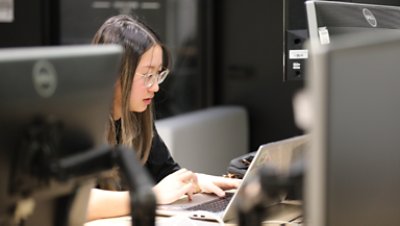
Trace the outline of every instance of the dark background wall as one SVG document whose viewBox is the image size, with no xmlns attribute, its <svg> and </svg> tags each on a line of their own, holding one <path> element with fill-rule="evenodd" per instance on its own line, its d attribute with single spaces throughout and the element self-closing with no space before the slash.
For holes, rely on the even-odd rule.
<svg viewBox="0 0 400 226">
<path fill-rule="evenodd" d="M 250 117 L 250 149 L 255 150 L 260 144 L 293 136 L 301 133 L 294 123 L 292 104 L 292 97 L 297 90 L 302 87 L 303 81 L 283 82 L 282 78 L 283 68 L 283 55 L 282 51 L 283 39 L 283 0 L 271 0 L 267 1 L 259 0 L 246 1 L 240 0 L 227 0 L 225 1 L 218 1 L 217 10 L 218 17 L 217 40 L 215 45 L 218 53 L 216 60 L 219 89 L 216 96 L 218 104 L 238 104 L 243 105 L 248 109 Z"/>
<path fill-rule="evenodd" d="M 13 0 L 14 21 L 11 23 L 6 23 L 0 20 L 0 47 L 36 46 L 45 45 L 51 45 L 58 44 L 59 34 L 58 28 L 59 24 L 58 0 L 35 0 L 23 1 Z"/>
</svg>

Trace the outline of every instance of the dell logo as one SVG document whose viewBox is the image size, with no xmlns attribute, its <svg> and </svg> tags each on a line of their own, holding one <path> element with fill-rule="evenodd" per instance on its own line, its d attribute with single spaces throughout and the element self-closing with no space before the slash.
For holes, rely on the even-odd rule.
<svg viewBox="0 0 400 226">
<path fill-rule="evenodd" d="M 52 64 L 49 62 L 45 60 L 40 60 L 34 64 L 33 71 L 33 84 L 35 89 L 39 95 L 40 96 L 46 98 L 51 97 L 54 93 L 56 89 L 57 85 L 57 77 L 56 72 Z"/>
<path fill-rule="evenodd" d="M 377 27 L 377 21 L 375 17 L 371 11 L 369 9 L 365 8 L 363 10 L 363 14 L 368 23 L 373 27 Z"/>
</svg>

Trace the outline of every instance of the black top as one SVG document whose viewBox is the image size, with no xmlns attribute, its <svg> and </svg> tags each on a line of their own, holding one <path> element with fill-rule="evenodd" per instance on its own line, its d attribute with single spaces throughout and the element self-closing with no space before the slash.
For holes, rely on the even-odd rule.
<svg viewBox="0 0 400 226">
<path fill-rule="evenodd" d="M 159 135 L 154 125 L 154 133 L 151 150 L 150 151 L 149 157 L 145 165 L 146 168 L 150 174 L 153 179 L 156 184 L 165 177 L 170 174 L 180 169 L 180 166 L 175 162 L 170 153 L 167 147 Z"/>
<path fill-rule="evenodd" d="M 148 159 L 144 166 L 147 170 L 153 180 L 154 183 L 157 183 L 170 174 L 180 169 L 180 166 L 175 162 L 170 153 L 167 147 L 159 135 L 154 125 L 153 124 L 154 134 L 152 144 Z M 98 178 L 97 185 L 98 188 L 109 190 L 128 190 L 127 184 L 123 175 L 117 167 L 116 171 L 112 171 L 109 175 L 103 175 Z M 114 126 L 115 124 L 117 143 L 119 143 L 121 130 L 121 120 L 116 120 Z"/>
<path fill-rule="evenodd" d="M 170 174 L 180 169 L 180 166 L 175 162 L 170 153 L 167 147 L 159 135 L 157 131 L 155 126 L 153 125 L 154 136 L 153 137 L 152 144 L 148 159 L 146 163 L 145 162 L 145 167 L 153 179 L 156 184 L 165 177 Z M 119 141 L 121 130 L 121 120 L 117 120 L 115 123 L 115 127 L 117 139 L 117 143 L 121 143 Z"/>
</svg>

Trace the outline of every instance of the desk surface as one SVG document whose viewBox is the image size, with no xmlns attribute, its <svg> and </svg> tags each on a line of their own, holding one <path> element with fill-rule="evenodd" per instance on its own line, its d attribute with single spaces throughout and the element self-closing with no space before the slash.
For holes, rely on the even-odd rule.
<svg viewBox="0 0 400 226">
<path fill-rule="evenodd" d="M 297 202 L 286 202 L 274 206 L 269 209 L 270 216 L 267 217 L 263 223 L 263 225 L 268 226 L 283 226 L 281 225 L 302 226 L 302 211 L 301 205 Z M 157 226 L 210 226 L 216 226 L 220 225 L 218 222 L 194 220 L 184 217 L 174 216 L 176 217 L 157 217 L 156 222 Z M 131 226 L 130 217 L 126 217 L 112 218 L 93 221 L 86 223 L 85 226 Z M 236 225 L 235 221 L 227 222 L 223 225 L 232 226 Z"/>
</svg>

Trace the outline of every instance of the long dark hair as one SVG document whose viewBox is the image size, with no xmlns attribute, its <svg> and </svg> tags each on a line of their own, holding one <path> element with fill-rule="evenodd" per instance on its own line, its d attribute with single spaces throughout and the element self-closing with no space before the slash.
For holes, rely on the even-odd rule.
<svg viewBox="0 0 400 226">
<path fill-rule="evenodd" d="M 142 55 L 153 46 L 158 45 L 163 49 L 164 65 L 162 66 L 168 67 L 169 61 L 165 46 L 161 42 L 159 38 L 153 30 L 142 22 L 137 19 L 124 15 L 109 17 L 96 33 L 92 42 L 94 44 L 118 44 L 122 46 L 124 50 L 119 73 L 122 100 L 121 101 L 121 122 L 120 135 L 117 141 L 117 133 L 111 111 L 106 132 L 106 138 L 110 144 L 117 144 L 118 140 L 120 144 L 130 147 L 135 149 L 138 157 L 143 164 L 147 161 L 151 147 L 153 132 L 153 106 L 148 107 L 144 112 L 131 112 L 129 109 L 130 97 L 133 79 L 137 67 Z"/>
</svg>

